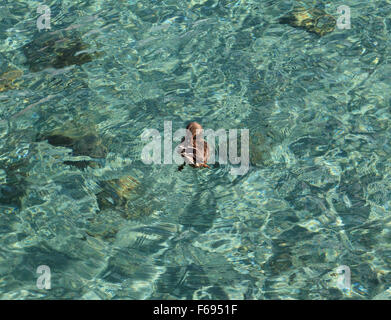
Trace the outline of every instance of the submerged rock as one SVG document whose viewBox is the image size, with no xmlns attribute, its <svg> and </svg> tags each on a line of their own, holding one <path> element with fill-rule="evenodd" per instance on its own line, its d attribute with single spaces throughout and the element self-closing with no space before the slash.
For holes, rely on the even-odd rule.
<svg viewBox="0 0 391 320">
<path fill-rule="evenodd" d="M 54 130 L 48 134 L 42 134 L 36 139 L 39 141 L 47 140 L 48 143 L 57 147 L 64 147 L 72 149 L 72 156 L 77 157 L 83 157 L 80 159 L 64 160 L 64 164 L 75 166 L 80 169 L 84 169 L 87 167 L 91 167 L 95 168 L 100 167 L 100 163 L 93 159 L 102 159 L 106 157 L 108 150 L 106 146 L 109 142 L 105 139 L 101 137 L 92 129 L 87 130 L 70 125 L 67 126 L 72 128 Z M 153 212 L 150 205 L 146 205 L 140 198 L 143 192 L 139 190 L 140 182 L 131 176 L 126 176 L 118 178 L 99 182 L 100 190 L 96 195 L 99 208 L 100 211 L 108 209 L 118 210 L 125 219 L 134 219 L 146 216 Z M 92 160 L 83 158 L 88 156 Z"/>
<path fill-rule="evenodd" d="M 0 92 L 16 89 L 18 88 L 20 83 L 15 81 L 23 75 L 22 71 L 17 69 L 13 69 L 6 72 L 0 75 Z"/>
<path fill-rule="evenodd" d="M 267 150 L 266 139 L 264 135 L 259 132 L 254 133 L 250 138 L 250 153 L 249 151 L 251 165 L 255 166 L 259 165 L 264 164 L 265 160 L 266 159 L 268 154 Z"/>
<path fill-rule="evenodd" d="M 0 163 L 0 207 L 5 205 L 6 206 L 20 208 L 22 203 L 22 199 L 26 193 L 26 179 L 28 175 L 27 170 L 27 162 L 25 159 L 23 160 L 8 164 L 4 163 Z"/>
<path fill-rule="evenodd" d="M 278 21 L 282 24 L 287 24 L 293 27 L 302 28 L 309 32 L 314 33 L 320 36 L 324 36 L 324 35 L 334 31 L 336 25 L 336 21 L 334 17 L 328 14 L 321 9 L 313 8 L 308 9 L 302 8 L 296 8 Z"/>
<path fill-rule="evenodd" d="M 98 202 L 100 209 L 115 206 L 126 207 L 127 201 L 131 199 L 131 194 L 133 191 L 139 184 L 137 180 L 130 176 L 125 177 L 101 182 L 100 186 L 102 187 L 103 191 L 98 194 Z"/>
<path fill-rule="evenodd" d="M 87 44 L 83 43 L 79 36 L 74 36 L 65 37 L 58 33 L 54 33 L 46 34 L 46 33 L 41 36 L 37 37 L 33 41 L 22 47 L 23 52 L 27 59 L 26 63 L 29 67 L 30 71 L 37 72 L 47 68 L 54 68 L 59 69 L 73 65 L 81 65 L 85 63 L 90 62 L 97 56 L 101 56 L 101 53 L 95 52 L 92 53 L 88 52 L 89 47 Z"/>
<path fill-rule="evenodd" d="M 131 176 L 126 176 L 121 178 L 101 182 L 100 184 L 102 191 L 97 194 L 97 199 L 100 210 L 111 209 L 118 210 L 125 219 L 138 219 L 150 215 L 153 211 L 151 203 L 155 200 L 147 201 L 140 196 L 144 196 L 140 190 L 141 183 Z"/>
<path fill-rule="evenodd" d="M 62 130 L 57 130 L 50 133 L 50 134 L 39 136 L 37 141 L 47 140 L 49 144 L 57 147 L 59 146 L 72 149 L 72 156 L 84 156 L 96 159 L 101 159 L 106 157 L 108 151 L 101 137 L 97 135 L 94 131 L 85 131 L 81 129 L 73 128 L 74 129 Z M 83 160 L 78 160 L 64 161 L 65 164 L 72 165 L 77 167 L 83 169 L 89 166 L 94 167 L 98 166 L 97 161 L 91 160 Z"/>
</svg>

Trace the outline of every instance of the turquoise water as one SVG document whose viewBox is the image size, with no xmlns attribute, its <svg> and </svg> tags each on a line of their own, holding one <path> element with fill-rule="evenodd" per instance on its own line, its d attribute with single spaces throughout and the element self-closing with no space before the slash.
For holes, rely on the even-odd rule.
<svg viewBox="0 0 391 320">
<path fill-rule="evenodd" d="M 391 224 L 390 219 L 391 191 L 390 134 L 391 128 L 390 1 L 229 1 L 225 0 L 137 1 L 44 1 L 51 10 L 51 30 L 37 30 L 37 1 L 4 1 L 0 2 L 0 249 L 0 299 L 386 299 L 391 297 Z M 231 163 L 199 171 L 188 167 L 178 173 L 176 165 L 146 165 L 140 159 L 145 142 L 141 139 L 144 129 L 152 128 L 163 132 L 164 121 L 172 121 L 173 129 L 183 128 L 193 119 L 212 129 L 250 129 L 250 167 L 248 174 L 237 176 L 230 175 Z M 321 8 L 337 18 L 337 6 L 346 5 L 351 8 L 351 29 L 337 29 L 323 37 L 280 23 L 278 19 L 298 5 Z M 51 145 L 41 136 L 54 131 L 66 135 L 75 128 L 83 133 L 92 132 L 108 150 L 106 154 L 84 169 L 63 162 L 80 160 L 69 147 Z M 37 288 L 37 267 L 46 264 L 51 270 L 51 290 Z M 347 265 L 351 272 L 351 290 L 340 290 L 335 269 Z M 131 176 L 130 187 L 121 194 L 118 179 Z"/>
</svg>

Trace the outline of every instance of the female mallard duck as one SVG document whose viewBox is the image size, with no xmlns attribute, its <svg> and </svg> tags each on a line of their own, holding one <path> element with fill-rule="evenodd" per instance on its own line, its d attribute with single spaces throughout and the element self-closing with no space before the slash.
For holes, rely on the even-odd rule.
<svg viewBox="0 0 391 320">
<path fill-rule="evenodd" d="M 178 167 L 178 171 L 181 171 L 187 163 L 194 168 L 198 168 L 202 167 L 211 168 L 206 164 L 209 158 L 209 147 L 206 141 L 202 137 L 203 128 L 199 123 L 195 122 L 191 122 L 186 127 L 187 131 L 186 136 L 182 139 L 181 143 L 178 147 L 178 153 L 184 158 L 185 162 Z"/>
</svg>

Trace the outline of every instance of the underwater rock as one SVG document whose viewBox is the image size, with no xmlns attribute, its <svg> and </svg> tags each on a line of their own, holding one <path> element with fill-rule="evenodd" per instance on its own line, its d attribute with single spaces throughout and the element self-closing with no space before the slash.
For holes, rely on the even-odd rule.
<svg viewBox="0 0 391 320">
<path fill-rule="evenodd" d="M 265 143 L 265 139 L 263 135 L 258 132 L 255 133 L 255 134 L 251 136 L 250 141 L 250 163 L 253 165 L 258 165 L 263 163 L 264 159 L 264 155 L 265 153 L 262 147 Z"/>
<path fill-rule="evenodd" d="M 130 199 L 132 191 L 139 185 L 139 182 L 131 176 L 127 176 L 125 177 L 101 182 L 100 186 L 102 187 L 103 191 L 98 194 L 98 202 L 100 209 L 115 206 L 126 207 L 126 202 Z"/>
<path fill-rule="evenodd" d="M 120 212 L 123 218 L 128 219 L 136 219 L 148 216 L 153 212 L 152 203 L 154 203 L 154 198 L 149 201 L 145 201 L 145 195 L 141 198 L 142 195 L 139 188 L 141 183 L 131 176 L 126 176 L 121 178 L 101 182 L 100 186 L 103 190 L 97 194 L 97 199 L 100 210 L 110 209 L 114 209 Z"/>
<path fill-rule="evenodd" d="M 97 56 L 102 54 L 98 52 L 89 53 L 88 50 L 89 46 L 83 42 L 78 36 L 69 37 L 65 37 L 57 33 L 46 34 L 46 33 L 41 36 L 37 37 L 33 41 L 22 47 L 23 52 L 27 59 L 26 63 L 29 67 L 30 71 L 35 72 L 41 71 L 41 70 L 52 67 L 58 69 L 73 65 L 81 65 L 85 63 L 90 62 Z"/>
<path fill-rule="evenodd" d="M 322 10 L 315 8 L 308 9 L 302 8 L 296 8 L 278 21 L 282 24 L 287 24 L 293 27 L 302 28 L 309 32 L 314 33 L 320 36 L 324 36 L 324 35 L 334 31 L 336 24 L 336 19 Z"/>
<path fill-rule="evenodd" d="M 256 131 L 250 136 L 249 150 L 250 162 L 251 166 L 263 166 L 271 163 L 272 139 L 274 137 L 272 132 L 264 130 L 266 132 Z"/>
<path fill-rule="evenodd" d="M 23 182 L 22 184 L 23 179 L 19 179 L 21 178 L 17 176 L 6 177 L 8 178 L 6 179 L 11 180 L 5 185 L 0 185 L 0 205 L 14 206 L 20 208 L 21 206 L 21 198 L 25 195 L 25 191 L 23 187 L 22 188 Z"/>
<path fill-rule="evenodd" d="M 100 166 L 99 162 L 93 159 L 101 159 L 105 158 L 108 152 L 104 142 L 107 140 L 102 138 L 92 129 L 86 130 L 81 127 L 69 125 L 67 129 L 59 129 L 52 131 L 48 134 L 42 134 L 38 136 L 37 141 L 42 141 L 46 140 L 50 144 L 57 147 L 64 147 L 72 149 L 72 156 L 84 156 L 92 158 L 92 160 L 78 159 L 64 161 L 64 164 L 75 166 L 80 169 L 84 169 L 88 167 L 98 168 Z M 145 205 L 144 201 L 139 201 L 140 196 L 139 185 L 141 183 L 131 176 L 126 176 L 118 178 L 99 182 L 100 190 L 96 195 L 98 204 L 100 211 L 108 209 L 114 209 L 121 213 L 122 216 L 127 219 L 134 219 L 146 216 L 153 212 L 151 205 Z"/>
<path fill-rule="evenodd" d="M 21 160 L 11 164 L 6 164 L 0 165 L 0 206 L 3 205 L 20 208 L 22 203 L 21 202 L 26 193 L 26 179 L 29 173 L 26 173 L 27 164 L 25 160 Z"/>
<path fill-rule="evenodd" d="M 22 71 L 17 69 L 13 69 L 6 72 L 0 75 L 0 92 L 16 89 L 18 88 L 20 83 L 15 81 L 23 75 Z"/>
<path fill-rule="evenodd" d="M 108 151 L 101 138 L 94 132 L 90 132 L 79 129 L 71 129 L 67 130 L 57 130 L 47 135 L 38 136 L 38 141 L 47 140 L 50 145 L 59 146 L 73 149 L 72 156 L 85 156 L 96 159 L 101 159 L 106 157 Z M 81 169 L 83 169 L 89 166 L 94 167 L 98 167 L 98 162 L 91 160 L 73 160 L 71 161 L 64 161 L 64 164 L 76 166 Z"/>
<path fill-rule="evenodd" d="M 121 178 L 98 182 L 101 190 L 101 191 L 96 194 L 99 210 L 93 219 L 89 220 L 88 230 L 86 230 L 86 234 L 91 237 L 98 238 L 106 242 L 113 242 L 116 240 L 117 234 L 123 224 L 124 219 L 132 220 L 147 216 L 153 212 L 148 204 L 143 203 L 140 197 L 140 190 L 138 190 L 141 183 L 131 176 L 126 176 Z"/>
</svg>

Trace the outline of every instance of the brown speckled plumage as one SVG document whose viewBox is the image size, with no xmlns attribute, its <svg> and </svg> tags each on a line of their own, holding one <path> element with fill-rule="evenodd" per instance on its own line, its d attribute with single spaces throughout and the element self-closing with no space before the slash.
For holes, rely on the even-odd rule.
<svg viewBox="0 0 391 320">
<path fill-rule="evenodd" d="M 199 168 L 203 167 L 210 168 L 207 164 L 209 157 L 209 147 L 206 141 L 202 137 L 203 128 L 199 123 L 195 122 L 190 122 L 186 128 L 187 130 L 187 136 L 183 138 L 179 146 L 178 151 L 184 159 L 186 161 L 177 169 L 180 171 L 182 170 L 186 163 L 195 168 Z"/>
</svg>

